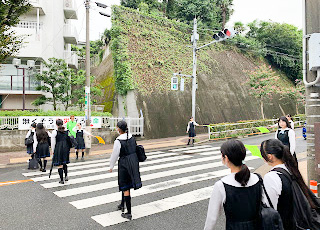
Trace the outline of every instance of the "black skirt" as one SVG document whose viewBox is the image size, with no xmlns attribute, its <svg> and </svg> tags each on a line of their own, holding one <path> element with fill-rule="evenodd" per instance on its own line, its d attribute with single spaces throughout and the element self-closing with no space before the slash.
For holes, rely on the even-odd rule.
<svg viewBox="0 0 320 230">
<path fill-rule="evenodd" d="M 76 141 L 77 141 L 77 145 L 75 149 L 85 149 L 85 144 L 83 136 L 81 136 L 77 134 Z"/>
<path fill-rule="evenodd" d="M 195 131 L 189 131 L 189 137 L 195 137 L 196 135 Z"/>
<path fill-rule="evenodd" d="M 49 146 L 48 142 L 44 142 L 46 143 L 38 143 L 36 150 L 36 154 L 37 158 L 41 158 L 50 157 L 50 153 Z"/>
<path fill-rule="evenodd" d="M 119 190 L 122 191 L 126 191 L 132 188 L 136 190 L 142 187 L 142 184 L 140 176 L 139 167 L 139 162 L 136 154 L 131 154 L 126 156 L 120 157 L 120 158 L 118 162 L 119 167 L 118 170 L 118 180 Z"/>
<path fill-rule="evenodd" d="M 53 165 L 56 166 L 57 166 L 70 163 L 69 157 L 70 153 L 70 147 L 67 141 L 61 141 L 56 143 L 54 152 L 53 161 Z"/>
</svg>

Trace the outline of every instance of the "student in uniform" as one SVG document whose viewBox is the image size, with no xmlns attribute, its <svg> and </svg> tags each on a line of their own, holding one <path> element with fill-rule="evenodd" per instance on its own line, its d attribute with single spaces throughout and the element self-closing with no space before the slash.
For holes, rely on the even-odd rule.
<svg viewBox="0 0 320 230">
<path fill-rule="evenodd" d="M 33 141 L 34 139 L 36 128 L 36 123 L 32 123 L 30 127 L 30 129 L 27 134 L 26 137 L 27 138 L 31 137 L 30 136 L 31 134 Z M 31 145 L 27 145 L 27 153 L 31 155 L 32 159 L 33 157 L 34 151 L 33 144 L 29 144 Z"/>
<path fill-rule="evenodd" d="M 281 141 L 274 139 L 269 139 L 261 143 L 260 151 L 262 156 L 267 163 L 269 165 L 273 167 L 264 177 L 264 185 L 272 203 L 274 208 L 278 211 L 281 217 L 283 222 L 283 226 L 285 230 L 290 230 L 295 229 L 295 225 L 293 221 L 293 195 L 290 181 L 281 173 L 273 170 L 277 168 L 280 168 L 285 170 L 295 177 L 301 189 L 307 198 L 312 208 L 313 207 L 317 207 L 313 203 L 308 191 L 309 190 L 302 177 L 297 167 L 297 163 L 291 154 L 288 147 L 284 145 Z M 269 204 L 265 198 L 263 203 Z"/>
<path fill-rule="evenodd" d="M 71 143 L 70 138 L 68 135 L 68 133 L 63 126 L 63 121 L 60 119 L 56 120 L 57 130 L 54 130 L 51 135 L 51 145 L 53 153 L 53 164 L 54 166 L 58 166 L 58 171 L 60 178 L 60 179 L 59 183 L 64 184 L 68 179 L 67 172 L 68 174 L 67 165 L 69 163 L 70 163 L 69 159 Z M 65 175 L 65 180 L 63 177 L 63 171 Z"/>
<path fill-rule="evenodd" d="M 50 151 L 49 147 L 50 147 L 49 139 L 51 135 L 50 133 L 46 131 L 42 123 L 38 123 L 36 127 L 36 135 L 34 135 L 34 138 L 33 149 L 37 150 L 36 151 L 36 156 L 38 160 L 38 162 L 40 166 L 40 171 L 45 172 L 46 172 L 47 159 L 45 158 L 50 157 Z M 42 165 L 42 160 L 40 159 L 43 159 L 43 163 Z"/>
<path fill-rule="evenodd" d="M 78 159 L 78 154 L 81 149 L 82 152 L 82 156 L 81 158 L 83 161 L 84 157 L 85 143 L 84 138 L 84 134 L 91 136 L 93 136 L 92 134 L 88 132 L 83 128 L 82 127 L 80 123 L 77 123 L 77 124 L 73 129 L 72 131 L 76 133 L 76 136 L 77 146 L 75 147 L 76 151 L 76 159 Z"/>
<path fill-rule="evenodd" d="M 115 140 L 112 154 L 110 158 L 110 167 L 109 172 L 111 173 L 118 158 L 118 179 L 119 189 L 122 193 L 122 200 L 120 205 L 118 205 L 118 210 L 122 210 L 124 212 L 124 203 L 126 204 L 127 212 L 121 214 L 122 217 L 130 220 L 132 219 L 131 208 L 131 202 L 130 189 L 132 188 L 136 190 L 142 187 L 139 169 L 139 162 L 136 153 L 136 142 L 133 136 L 128 133 L 128 129 L 126 121 L 119 121 L 117 124 L 117 130 L 120 135 Z"/>
<path fill-rule="evenodd" d="M 288 120 L 290 124 L 292 130 L 294 130 L 294 123 L 292 119 L 292 116 L 289 114 L 287 114 L 286 117 Z"/>
<path fill-rule="evenodd" d="M 223 208 L 226 218 L 226 229 L 240 230 L 244 229 L 249 230 L 255 230 L 259 229 L 258 222 L 259 224 L 259 213 L 262 196 L 261 184 L 257 175 L 251 173 L 244 162 L 246 155 L 246 149 L 242 142 L 238 140 L 230 140 L 221 145 L 222 162 L 226 167 L 230 168 L 231 172 L 229 175 L 224 177 L 215 183 L 209 203 L 206 222 L 204 229 L 207 230 L 214 230 L 217 220 L 221 215 Z"/>
<path fill-rule="evenodd" d="M 281 116 L 278 121 L 278 125 L 279 129 L 276 131 L 275 135 L 275 139 L 276 139 L 280 140 L 283 144 L 289 147 L 290 151 L 290 152 L 293 156 L 295 158 L 296 162 L 298 162 L 296 157 L 295 150 L 296 146 L 295 133 L 293 129 L 291 129 L 291 127 L 290 123 L 286 117 L 285 116 Z"/>
<path fill-rule="evenodd" d="M 190 141 L 192 141 L 192 143 L 191 143 L 193 146 L 194 142 L 194 138 L 196 135 L 195 130 L 195 126 L 199 126 L 199 124 L 198 124 L 194 121 L 193 117 L 191 117 L 189 123 L 188 121 L 187 129 L 186 133 L 189 133 L 189 137 L 188 144 L 186 145 L 190 145 Z"/>
</svg>

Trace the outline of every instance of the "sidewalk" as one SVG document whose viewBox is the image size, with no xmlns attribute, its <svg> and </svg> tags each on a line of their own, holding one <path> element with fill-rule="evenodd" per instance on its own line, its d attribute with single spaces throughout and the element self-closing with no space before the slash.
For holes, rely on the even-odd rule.
<svg viewBox="0 0 320 230">
<path fill-rule="evenodd" d="M 136 144 L 143 145 L 146 151 L 154 150 L 186 145 L 188 141 L 187 135 L 183 136 L 164 138 L 160 139 L 142 140 L 138 140 Z M 30 158 L 26 151 L 19 151 L 21 152 L 16 152 L 0 153 L 0 166 L 5 167 L 3 166 L 22 163 L 27 163 Z M 92 146 L 91 151 L 89 155 L 85 156 L 85 158 L 89 158 L 102 156 L 106 154 L 111 154 L 113 149 L 113 144 L 107 144 L 105 145 L 96 145 Z M 195 139 L 196 139 L 197 143 L 200 143 L 208 140 L 208 134 L 198 134 Z M 75 153 L 73 149 L 72 149 L 70 154 L 70 158 L 73 159 L 75 158 Z"/>
</svg>

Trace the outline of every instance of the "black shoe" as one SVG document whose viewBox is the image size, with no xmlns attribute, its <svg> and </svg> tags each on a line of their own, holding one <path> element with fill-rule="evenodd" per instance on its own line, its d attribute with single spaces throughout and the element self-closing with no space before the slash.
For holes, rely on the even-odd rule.
<svg viewBox="0 0 320 230">
<path fill-rule="evenodd" d="M 43 169 L 42 172 L 46 172 L 46 169 Z"/>
<path fill-rule="evenodd" d="M 127 219 L 132 220 L 132 214 L 126 213 L 122 213 L 121 215 L 122 217 Z"/>
<path fill-rule="evenodd" d="M 125 208 L 123 207 L 125 206 L 122 206 L 121 204 L 117 206 L 117 209 L 122 211 L 123 213 Z"/>
<path fill-rule="evenodd" d="M 65 179 L 65 181 L 68 181 L 68 176 L 66 176 Z"/>
<path fill-rule="evenodd" d="M 41 166 L 39 170 L 42 171 L 43 169 Z"/>
<path fill-rule="evenodd" d="M 64 184 L 64 181 L 63 180 L 58 182 L 61 184 Z"/>
</svg>

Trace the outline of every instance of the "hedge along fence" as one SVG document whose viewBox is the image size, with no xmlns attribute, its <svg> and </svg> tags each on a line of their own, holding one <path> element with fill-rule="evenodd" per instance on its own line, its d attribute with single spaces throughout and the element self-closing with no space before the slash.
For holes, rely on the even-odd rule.
<svg viewBox="0 0 320 230">
<path fill-rule="evenodd" d="M 232 138 L 240 136 L 244 136 L 252 134 L 257 134 L 261 131 L 257 128 L 260 127 L 268 127 L 269 131 L 274 131 L 278 129 L 278 125 L 274 126 L 278 121 L 278 119 L 269 119 L 267 120 L 255 120 L 243 121 L 239 121 L 236 123 L 227 123 L 211 124 L 206 127 L 208 127 L 209 139 L 222 138 Z M 295 124 L 295 127 L 300 127 L 304 124 L 306 120 L 306 116 L 304 114 L 300 115 L 293 116 L 293 120 Z"/>
<path fill-rule="evenodd" d="M 0 117 L 10 117 L 29 116 L 72 116 L 70 115 L 79 116 L 85 116 L 85 112 L 83 111 L 44 111 L 40 110 L 36 111 L 32 111 L 24 110 L 26 111 L 20 110 L 17 110 L 13 111 L 0 111 Z M 92 111 L 91 116 L 111 117 L 112 117 L 112 114 L 108 112 L 98 112 Z"/>
</svg>

